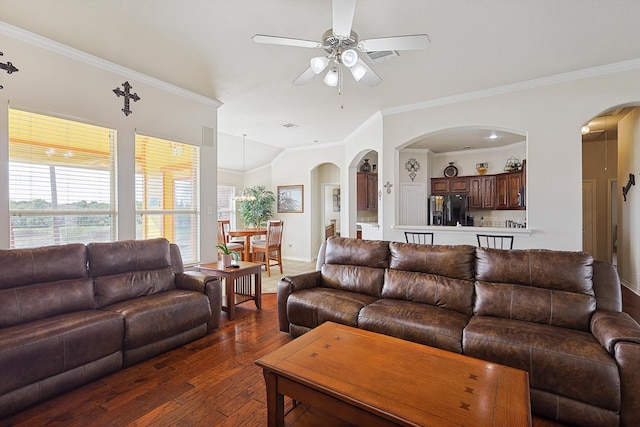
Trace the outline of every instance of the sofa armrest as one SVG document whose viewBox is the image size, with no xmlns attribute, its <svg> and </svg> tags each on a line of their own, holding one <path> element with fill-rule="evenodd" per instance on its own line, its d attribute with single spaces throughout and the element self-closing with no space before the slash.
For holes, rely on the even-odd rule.
<svg viewBox="0 0 640 427">
<path fill-rule="evenodd" d="M 207 327 L 208 333 L 220 327 L 220 320 L 222 309 L 222 293 L 221 282 L 219 278 L 195 271 L 187 271 L 182 273 L 176 273 L 176 286 L 180 289 L 190 290 L 204 293 L 208 297 L 212 315 Z"/>
<path fill-rule="evenodd" d="M 319 286 L 321 282 L 321 271 L 314 271 L 291 276 L 285 276 L 278 282 L 277 291 L 277 299 L 279 326 L 279 329 L 284 332 L 289 332 L 289 324 L 287 314 L 287 299 L 293 292 Z"/>
<path fill-rule="evenodd" d="M 615 356 L 615 347 L 618 342 L 626 342 L 640 344 L 640 325 L 626 313 L 606 310 L 598 310 L 593 315 L 591 321 L 591 332 L 605 349 L 611 354 Z"/>
</svg>

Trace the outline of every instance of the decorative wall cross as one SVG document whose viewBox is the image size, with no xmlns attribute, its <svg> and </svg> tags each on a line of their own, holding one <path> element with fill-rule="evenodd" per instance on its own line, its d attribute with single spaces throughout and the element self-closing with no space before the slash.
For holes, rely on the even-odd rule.
<svg viewBox="0 0 640 427">
<path fill-rule="evenodd" d="M 136 93 L 131 94 L 130 91 L 132 87 L 127 80 L 121 85 L 124 87 L 124 91 L 119 88 L 114 89 L 113 91 L 118 97 L 123 96 L 124 98 L 124 107 L 122 110 L 126 116 L 127 116 L 133 112 L 130 109 L 130 100 L 133 100 L 135 102 L 141 99 Z"/>
<path fill-rule="evenodd" d="M 0 63 L 0 69 L 3 69 L 7 71 L 7 74 L 11 74 L 14 72 L 20 71 L 10 62 L 8 61 L 5 63 Z M 3 56 L 3 52 L 0 52 L 0 56 Z M 4 89 L 2 85 L 0 85 L 0 89 Z"/>
</svg>

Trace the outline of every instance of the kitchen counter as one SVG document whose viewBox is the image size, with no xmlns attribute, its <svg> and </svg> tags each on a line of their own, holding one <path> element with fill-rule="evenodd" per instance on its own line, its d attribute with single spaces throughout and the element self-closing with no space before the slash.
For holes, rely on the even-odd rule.
<svg viewBox="0 0 640 427">
<path fill-rule="evenodd" d="M 367 240 L 382 240 L 382 231 L 378 222 L 356 222 L 356 225 L 361 228 L 362 232 L 362 239 Z"/>
<path fill-rule="evenodd" d="M 463 226 L 423 226 L 395 225 L 390 228 L 397 231 L 421 231 L 439 233 L 472 234 L 487 234 L 504 235 L 525 236 L 529 236 L 532 234 L 533 230 L 529 228 L 517 228 L 495 227 Z"/>
</svg>

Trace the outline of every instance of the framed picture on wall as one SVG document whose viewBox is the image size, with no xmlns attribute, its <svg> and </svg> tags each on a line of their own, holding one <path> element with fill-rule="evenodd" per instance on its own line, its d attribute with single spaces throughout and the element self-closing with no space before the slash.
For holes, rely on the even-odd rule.
<svg viewBox="0 0 640 427">
<path fill-rule="evenodd" d="M 277 213 L 303 213 L 304 204 L 304 192 L 303 185 L 291 185 L 287 186 L 277 186 Z"/>
</svg>

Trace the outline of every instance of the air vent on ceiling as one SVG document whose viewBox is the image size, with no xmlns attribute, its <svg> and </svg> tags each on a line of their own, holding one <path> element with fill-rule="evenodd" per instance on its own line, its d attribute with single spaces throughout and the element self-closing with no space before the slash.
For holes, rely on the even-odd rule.
<svg viewBox="0 0 640 427">
<path fill-rule="evenodd" d="M 299 125 L 292 123 L 286 123 L 288 124 L 283 124 L 283 127 L 288 128 L 295 128 L 299 127 Z"/>
<path fill-rule="evenodd" d="M 399 56 L 399 55 L 398 51 L 393 50 L 395 51 L 381 51 L 367 52 L 367 54 L 373 63 L 376 63 L 392 59 Z"/>
</svg>

